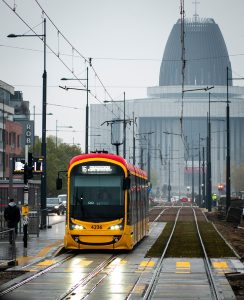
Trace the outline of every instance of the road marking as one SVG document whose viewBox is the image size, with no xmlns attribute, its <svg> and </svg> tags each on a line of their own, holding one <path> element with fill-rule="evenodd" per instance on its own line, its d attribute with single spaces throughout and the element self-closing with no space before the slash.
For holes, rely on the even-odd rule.
<svg viewBox="0 0 244 300">
<path fill-rule="evenodd" d="M 54 260 L 44 260 L 44 261 L 37 264 L 37 266 L 48 266 L 56 263 L 56 261 Z"/>
<path fill-rule="evenodd" d="M 140 267 L 150 267 L 150 268 L 154 267 L 155 263 L 156 262 L 150 261 L 143 261 L 140 263 Z"/>
<path fill-rule="evenodd" d="M 47 255 L 47 254 L 52 248 L 61 244 L 62 242 L 62 240 L 59 240 L 57 241 L 52 244 L 48 246 L 43 248 L 36 256 L 38 257 L 42 257 L 46 255 Z"/>
<path fill-rule="evenodd" d="M 18 265 L 28 264 L 27 263 L 31 260 L 35 258 L 32 256 L 24 257 L 26 256 L 19 256 L 17 257 Z"/>
<path fill-rule="evenodd" d="M 190 271 L 191 265 L 189 261 L 177 261 L 176 264 L 176 272 L 174 273 L 191 273 L 191 269 Z"/>
<path fill-rule="evenodd" d="M 227 263 L 228 262 L 222 262 L 224 261 L 220 262 L 212 262 L 213 267 L 216 269 L 229 269 L 229 267 Z"/>
</svg>

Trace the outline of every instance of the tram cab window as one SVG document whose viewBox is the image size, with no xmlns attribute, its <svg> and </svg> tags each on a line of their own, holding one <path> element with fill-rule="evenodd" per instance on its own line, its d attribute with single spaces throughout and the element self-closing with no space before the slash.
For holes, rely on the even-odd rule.
<svg viewBox="0 0 244 300">
<path fill-rule="evenodd" d="M 70 211 L 71 217 L 78 219 L 97 222 L 100 221 L 106 221 L 115 219 L 119 218 L 123 218 L 124 210 L 124 200 L 123 181 L 123 177 L 119 175 L 99 176 L 101 175 L 83 175 L 81 176 L 71 176 L 71 184 Z"/>
</svg>

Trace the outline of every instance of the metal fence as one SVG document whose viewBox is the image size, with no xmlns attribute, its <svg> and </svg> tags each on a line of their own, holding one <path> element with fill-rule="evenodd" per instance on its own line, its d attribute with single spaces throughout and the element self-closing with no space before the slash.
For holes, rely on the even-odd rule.
<svg viewBox="0 0 244 300">
<path fill-rule="evenodd" d="M 3 230 L 0 231 L 0 261 L 8 261 L 9 265 L 11 263 L 15 263 L 16 261 L 16 248 L 15 237 L 16 239 L 15 233 L 15 229 L 13 228 L 9 229 Z"/>
</svg>

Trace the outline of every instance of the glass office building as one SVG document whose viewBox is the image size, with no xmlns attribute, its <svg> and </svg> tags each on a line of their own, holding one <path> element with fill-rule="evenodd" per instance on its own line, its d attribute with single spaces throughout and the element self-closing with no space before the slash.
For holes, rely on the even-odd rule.
<svg viewBox="0 0 244 300">
<path fill-rule="evenodd" d="M 199 178 L 199 153 L 200 155 L 200 168 L 202 168 L 204 154 L 204 161 L 206 165 L 206 148 L 207 126 L 208 117 L 210 116 L 211 126 L 211 145 L 212 179 L 213 191 L 217 191 L 217 184 L 225 182 L 226 164 L 226 111 L 227 89 L 227 66 L 229 71 L 228 78 L 230 109 L 230 147 L 231 167 L 240 165 L 244 163 L 244 141 L 243 137 L 244 127 L 244 87 L 234 86 L 231 80 L 232 76 L 232 69 L 224 39 L 218 26 L 213 19 L 195 19 L 185 21 L 185 28 L 184 43 L 185 51 L 182 56 L 181 24 L 179 20 L 173 27 L 165 47 L 159 75 L 159 86 L 147 88 L 147 98 L 126 100 L 126 118 L 133 118 L 133 112 L 138 121 L 134 129 L 137 134 L 136 139 L 136 164 L 150 170 L 151 179 L 160 189 L 170 183 L 173 193 L 185 194 L 187 187 L 194 185 L 194 189 L 198 194 Z M 105 120 L 111 120 L 115 117 L 110 111 L 116 112 L 119 117 L 123 120 L 123 102 L 105 104 L 111 108 L 108 111 L 104 105 L 95 104 L 91 105 L 90 130 L 91 135 L 99 130 L 101 137 L 91 137 L 90 146 L 91 150 L 106 148 L 110 151 L 116 153 L 115 149 L 111 144 L 111 135 L 110 126 L 100 126 Z M 127 124 L 126 139 L 126 159 L 132 161 L 133 149 L 133 124 Z M 121 145 L 119 153 L 123 154 L 122 149 Z M 181 57 L 185 58 L 184 65 Z M 206 89 L 213 86 L 211 90 Z M 121 133 L 123 129 L 121 124 Z"/>
</svg>

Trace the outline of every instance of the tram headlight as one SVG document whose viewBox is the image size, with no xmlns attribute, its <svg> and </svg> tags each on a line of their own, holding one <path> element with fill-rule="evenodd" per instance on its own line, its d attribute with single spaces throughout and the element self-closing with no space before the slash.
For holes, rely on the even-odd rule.
<svg viewBox="0 0 244 300">
<path fill-rule="evenodd" d="M 84 226 L 76 224 L 70 224 L 70 229 L 73 230 L 83 230 L 84 228 Z"/>
<path fill-rule="evenodd" d="M 122 230 L 123 229 L 123 225 L 121 224 L 117 224 L 110 226 L 109 229 L 112 230 Z"/>
</svg>

